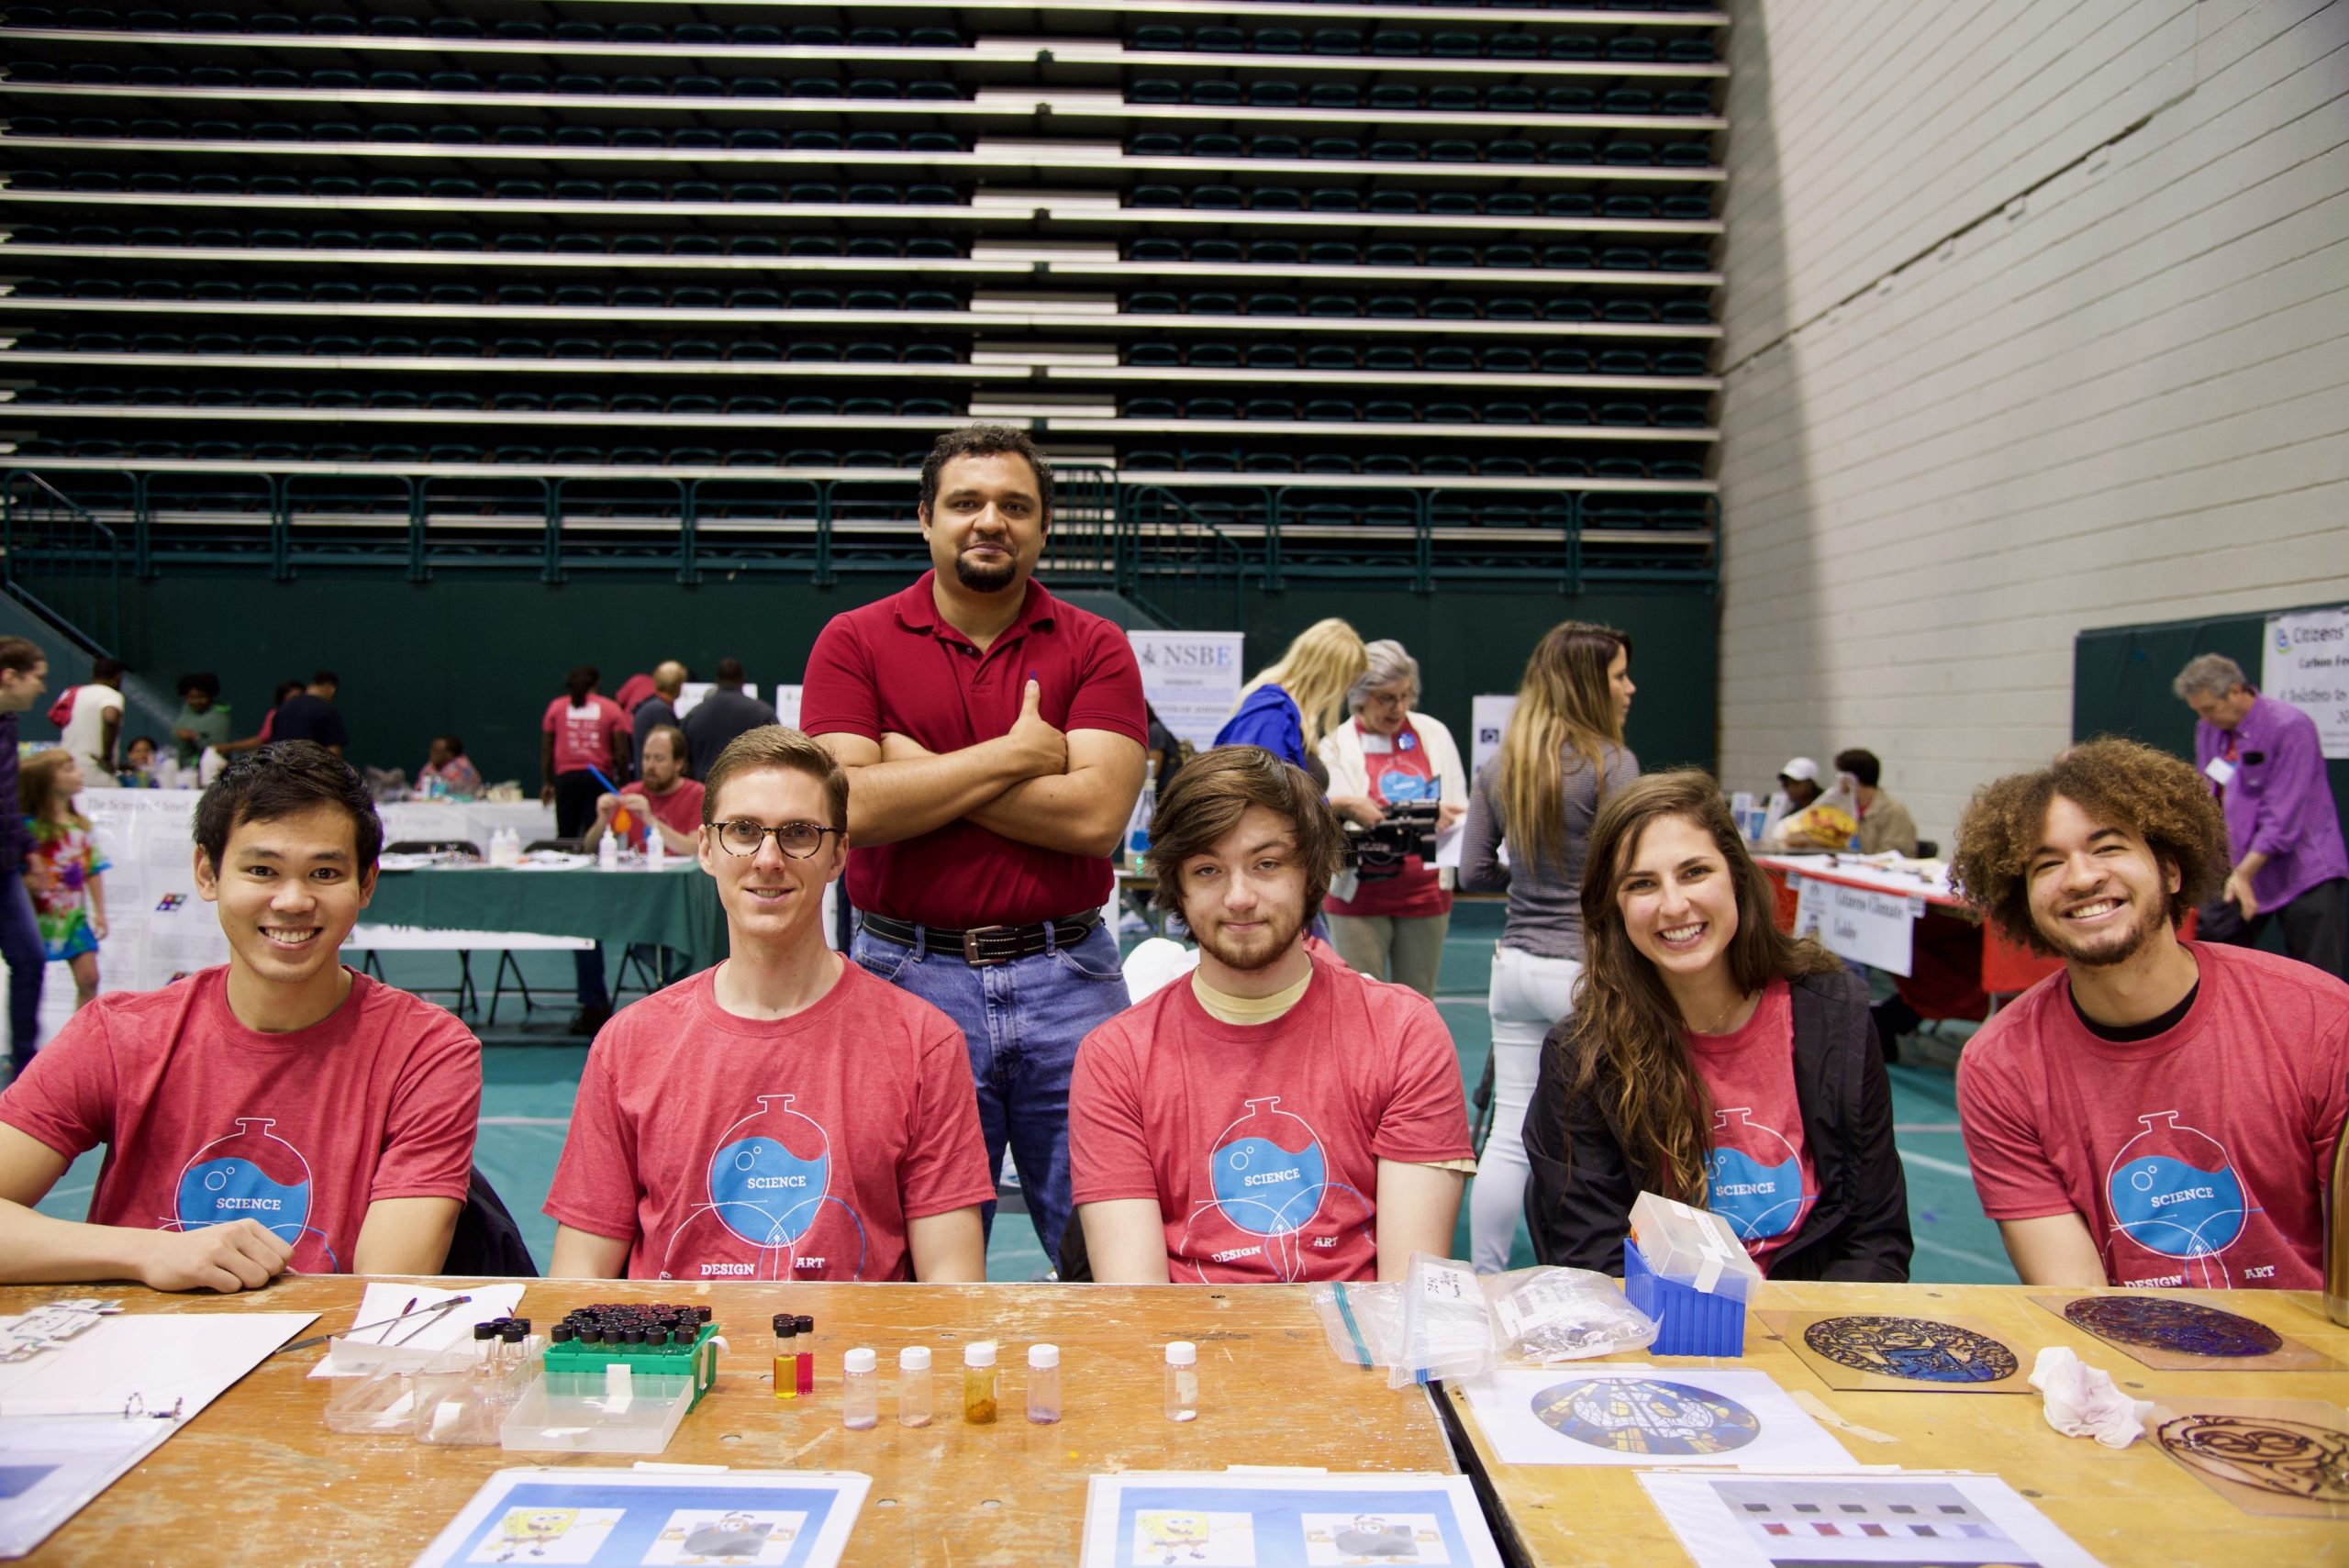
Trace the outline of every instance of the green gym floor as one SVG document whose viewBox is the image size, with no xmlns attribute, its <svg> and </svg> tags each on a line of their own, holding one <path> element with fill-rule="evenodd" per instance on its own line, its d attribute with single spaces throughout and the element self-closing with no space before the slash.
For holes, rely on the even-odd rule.
<svg viewBox="0 0 2349 1568">
<path fill-rule="evenodd" d="M 554 1223 L 539 1211 L 562 1147 L 586 1046 L 560 1032 L 570 1012 L 567 955 L 529 954 L 526 973 L 539 1006 L 526 1025 L 518 997 L 500 1003 L 498 1028 L 484 1031 L 485 1080 L 476 1162 L 512 1210 L 541 1268 L 551 1257 Z M 1957 1124 L 1953 1074 L 1947 1066 L 1903 1063 L 1891 1069 L 1898 1146 L 1905 1166 L 1916 1249 L 1911 1277 L 1922 1283 L 2013 1283 L 2015 1276 L 1975 1195 Z M 1472 1091 L 1481 1078 L 1491 1039 L 1486 999 L 1491 950 L 1502 920 L 1497 905 L 1459 905 L 1446 945 L 1437 1003 L 1457 1045 L 1464 1081 Z M 1043 1276 L 1047 1261 L 1024 1215 L 1007 1209 L 994 1228 L 988 1255 L 990 1279 L 1023 1281 Z M 44 1212 L 77 1219 L 84 1215 L 101 1156 L 95 1150 L 73 1166 L 39 1207 Z M 387 970 L 390 980 L 427 993 L 453 984 L 455 961 L 437 955 L 404 955 Z M 1942 1026 L 1952 1032 L 1906 1054 L 1950 1061 L 1964 1026 Z M 1467 1256 L 1467 1206 L 1464 1204 L 1453 1255 Z M 1533 1262 L 1520 1226 L 1512 1265 Z"/>
</svg>

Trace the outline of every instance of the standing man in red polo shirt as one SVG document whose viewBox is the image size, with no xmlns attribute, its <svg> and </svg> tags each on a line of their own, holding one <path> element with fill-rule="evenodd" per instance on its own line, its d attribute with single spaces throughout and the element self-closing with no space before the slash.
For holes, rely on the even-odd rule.
<svg viewBox="0 0 2349 1568">
<path fill-rule="evenodd" d="M 918 515 L 934 567 L 902 593 L 834 617 L 817 639 L 805 673 L 801 720 L 851 775 L 849 895 L 862 919 L 852 951 L 858 964 L 949 1013 L 965 1032 L 992 1174 L 999 1175 L 1007 1141 L 1016 1157 L 1031 1220 L 1047 1256 L 1055 1258 L 1070 1210 L 1066 1105 L 1076 1046 L 1091 1029 L 1129 1005 L 1113 932 L 1099 918 L 1115 884 L 1111 862 L 1142 784 L 1147 728 L 1141 673 L 1125 636 L 1113 623 L 1060 601 L 1031 578 L 1051 520 L 1050 463 L 1023 431 L 975 424 L 941 435 L 923 466 Z"/>
</svg>

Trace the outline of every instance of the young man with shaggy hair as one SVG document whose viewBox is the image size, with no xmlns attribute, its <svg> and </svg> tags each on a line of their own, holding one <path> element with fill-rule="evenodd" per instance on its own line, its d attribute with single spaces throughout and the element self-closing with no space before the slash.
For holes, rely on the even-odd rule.
<svg viewBox="0 0 2349 1568">
<path fill-rule="evenodd" d="M 1340 828 L 1318 788 L 1304 772 L 1253 746 L 1221 746 L 1186 763 L 1157 807 L 1148 860 L 1162 906 L 1180 912 L 1200 946 L 1197 970 L 1090 1032 L 1078 1051 L 1068 1111 L 1073 1193 L 1096 1280 L 1136 1284 L 1401 1278 L 1414 1251 L 1449 1255 L 1465 1173 L 1474 1170 L 1463 1086 L 1453 1043 L 1432 1004 L 1408 987 L 1376 982 L 1308 951 L 1305 933 L 1338 867 Z"/>
</svg>

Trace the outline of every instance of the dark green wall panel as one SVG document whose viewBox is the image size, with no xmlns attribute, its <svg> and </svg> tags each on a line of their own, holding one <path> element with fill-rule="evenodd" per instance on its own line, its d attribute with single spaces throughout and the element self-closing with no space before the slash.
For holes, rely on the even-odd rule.
<svg viewBox="0 0 2349 1568">
<path fill-rule="evenodd" d="M 256 576 L 176 574 L 127 587 L 126 660 L 164 686 L 184 669 L 217 670 L 244 734 L 258 723 L 274 683 L 327 664 L 338 670 L 355 762 L 415 770 L 433 733 L 456 730 L 488 778 L 536 779 L 538 717 L 572 664 L 591 662 L 603 671 L 607 694 L 628 674 L 674 656 L 703 674 L 723 655 L 740 657 L 754 683 L 796 682 L 815 637 L 829 616 L 896 590 L 901 578 L 856 578 L 831 588 L 773 578 L 708 581 L 692 589 L 663 581 L 583 578 L 554 587 L 526 579 L 443 576 L 429 584 L 311 576 L 283 584 Z M 1703 591 L 1626 589 L 1568 599 L 1553 592 L 1413 592 L 1352 585 L 1248 595 L 1242 613 L 1250 668 L 1271 660 L 1297 630 L 1326 615 L 1347 616 L 1367 638 L 1397 637 L 1422 661 L 1428 707 L 1464 734 L 1474 693 L 1512 691 L 1532 642 L 1556 620 L 1576 617 L 1617 624 L 1634 637 L 1636 698 L 1630 740 L 1647 765 L 1713 762 L 1716 599 Z"/>
</svg>

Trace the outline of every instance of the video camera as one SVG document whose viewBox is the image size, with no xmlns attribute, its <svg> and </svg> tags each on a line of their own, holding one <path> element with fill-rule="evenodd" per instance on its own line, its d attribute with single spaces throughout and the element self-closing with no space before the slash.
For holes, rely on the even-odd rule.
<svg viewBox="0 0 2349 1568">
<path fill-rule="evenodd" d="M 1418 855 L 1424 865 L 1431 865 L 1435 859 L 1440 802 L 1434 799 L 1388 805 L 1380 823 L 1366 828 L 1350 819 L 1343 822 L 1343 864 L 1355 872 L 1360 882 L 1391 879 L 1404 872 L 1408 856 Z"/>
</svg>

